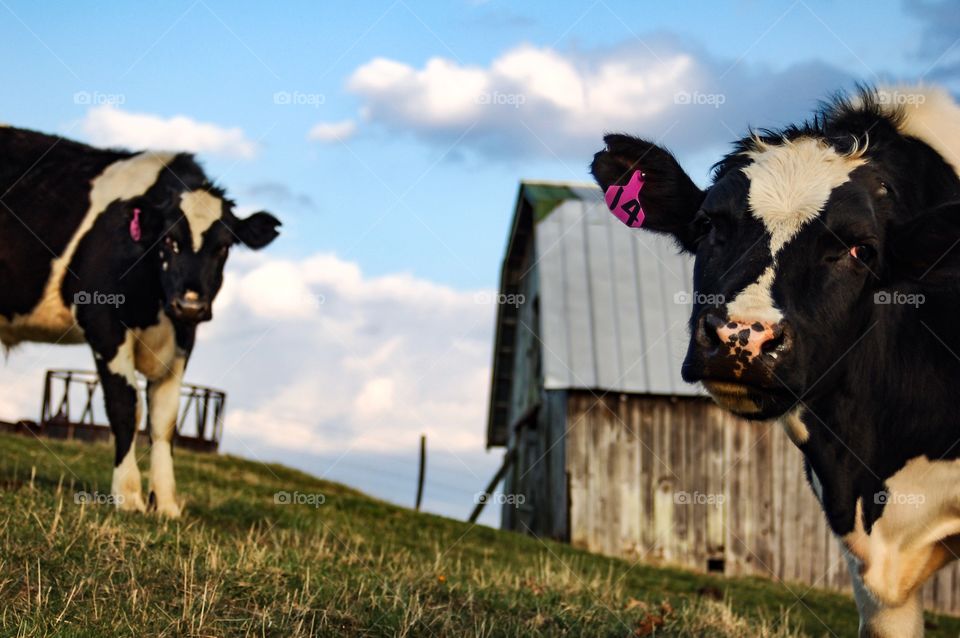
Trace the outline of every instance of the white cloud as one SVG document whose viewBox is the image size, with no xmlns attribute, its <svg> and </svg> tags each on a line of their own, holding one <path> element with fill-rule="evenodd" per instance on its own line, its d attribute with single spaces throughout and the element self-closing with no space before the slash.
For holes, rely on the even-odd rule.
<svg viewBox="0 0 960 638">
<path fill-rule="evenodd" d="M 240 128 L 224 128 L 212 123 L 199 122 L 183 115 L 166 118 L 151 114 L 127 112 L 112 105 L 102 105 L 90 109 L 80 123 L 85 136 L 91 143 L 102 146 L 124 147 L 133 150 L 170 150 L 209 153 L 246 159 L 254 158 L 257 151 L 256 144 L 248 139 Z"/>
<path fill-rule="evenodd" d="M 749 120 L 761 126 L 804 115 L 816 99 L 839 88 L 848 77 L 831 67 L 815 62 L 776 71 L 715 58 L 665 37 L 649 39 L 650 48 L 629 45 L 592 53 L 567 53 L 526 44 L 508 50 L 485 66 L 466 65 L 440 57 L 430 58 L 421 69 L 396 60 L 377 57 L 354 70 L 346 86 L 363 100 L 361 111 L 367 121 L 448 144 L 471 130 L 463 142 L 491 154 L 513 153 L 583 157 L 597 148 L 604 131 L 627 130 L 691 150 L 713 144 L 744 132 Z"/>
<path fill-rule="evenodd" d="M 314 126 L 308 133 L 308 139 L 315 141 L 328 142 L 333 142 L 347 139 L 353 136 L 357 130 L 356 123 L 352 120 L 342 120 L 344 121 L 319 123 Z"/>
</svg>

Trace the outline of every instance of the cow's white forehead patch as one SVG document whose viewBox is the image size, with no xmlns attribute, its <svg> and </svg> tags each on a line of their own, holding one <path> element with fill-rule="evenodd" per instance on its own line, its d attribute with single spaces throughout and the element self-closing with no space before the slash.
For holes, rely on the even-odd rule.
<svg viewBox="0 0 960 638">
<path fill-rule="evenodd" d="M 807 223 L 819 215 L 834 189 L 848 181 L 852 171 L 866 162 L 862 157 L 841 155 L 832 147 L 815 138 L 802 138 L 777 145 L 763 146 L 747 155 L 754 161 L 743 169 L 750 182 L 748 200 L 752 214 L 763 223 L 770 235 L 770 250 L 774 258 L 781 248 Z"/>
<path fill-rule="evenodd" d="M 753 161 L 742 170 L 750 181 L 748 200 L 751 214 L 762 223 L 770 236 L 769 248 L 773 262 L 756 281 L 746 287 L 727 307 L 731 320 L 779 322 L 783 314 L 774 306 L 771 291 L 776 272 L 778 253 L 803 227 L 819 215 L 834 189 L 850 180 L 850 172 L 866 162 L 860 154 L 842 155 L 829 145 L 816 138 L 801 138 L 775 145 L 760 144 L 747 154 Z"/>
<path fill-rule="evenodd" d="M 223 200 L 204 190 L 200 189 L 181 194 L 180 208 L 189 224 L 194 252 L 200 251 L 203 240 L 203 233 L 207 231 L 213 223 L 221 218 L 223 209 Z"/>
</svg>

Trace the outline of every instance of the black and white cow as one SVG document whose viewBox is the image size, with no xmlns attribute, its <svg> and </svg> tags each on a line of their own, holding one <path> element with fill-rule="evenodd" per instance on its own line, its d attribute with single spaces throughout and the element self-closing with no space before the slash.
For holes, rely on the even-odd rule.
<svg viewBox="0 0 960 638">
<path fill-rule="evenodd" d="M 149 502 L 160 514 L 175 517 L 181 513 L 175 494 L 171 447 L 183 374 L 194 344 L 197 323 L 211 319 L 211 305 L 221 285 L 223 269 L 231 246 L 240 243 L 258 250 L 278 236 L 279 220 L 262 211 L 242 220 L 234 215 L 233 204 L 208 179 L 190 154 L 102 150 L 60 138 L 9 127 L 0 127 L 0 341 L 7 349 L 22 341 L 90 344 L 104 392 L 107 413 L 117 445 L 111 490 L 120 509 L 146 511 L 134 446 L 141 411 L 136 372 L 146 377 L 151 446 Z"/>
<path fill-rule="evenodd" d="M 694 280 L 697 301 L 722 301 L 712 306 L 695 303 L 690 321 L 691 339 L 682 371 L 686 381 L 702 383 L 720 406 L 750 419 L 778 419 L 804 456 L 808 478 L 832 530 L 843 545 L 854 582 L 862 636 L 911 637 L 924 634 L 919 588 L 932 573 L 960 554 L 960 224 L 960 109 L 946 92 L 932 88 L 866 89 L 830 101 L 807 123 L 744 137 L 715 167 L 710 187 L 700 190 L 666 149 L 626 135 L 609 135 L 592 164 L 593 175 L 610 196 L 641 188 L 632 209 L 614 211 L 629 222 L 644 216 L 643 227 L 674 236 L 682 250 L 695 255 Z"/>
</svg>

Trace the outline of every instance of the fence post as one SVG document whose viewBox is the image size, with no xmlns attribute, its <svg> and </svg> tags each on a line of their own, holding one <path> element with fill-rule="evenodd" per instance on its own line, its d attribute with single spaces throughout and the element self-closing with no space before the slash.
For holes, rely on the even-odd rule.
<svg viewBox="0 0 960 638">
<path fill-rule="evenodd" d="M 419 468 L 418 483 L 415 510 L 420 511 L 422 499 L 425 476 L 426 452 L 426 434 L 420 436 L 420 447 Z"/>
</svg>

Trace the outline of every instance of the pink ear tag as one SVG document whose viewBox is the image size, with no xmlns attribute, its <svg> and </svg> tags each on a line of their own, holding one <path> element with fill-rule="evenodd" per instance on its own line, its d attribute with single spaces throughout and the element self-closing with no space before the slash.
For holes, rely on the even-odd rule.
<svg viewBox="0 0 960 638">
<path fill-rule="evenodd" d="M 605 200 L 609 208 L 614 215 L 629 227 L 638 228 L 642 225 L 645 216 L 640 203 L 639 194 L 644 184 L 642 171 L 636 170 L 625 185 L 619 185 L 615 184 L 608 187 L 605 194 Z"/>
<path fill-rule="evenodd" d="M 131 238 L 135 241 L 139 242 L 141 238 L 141 233 L 140 218 L 141 209 L 137 208 L 133 208 L 133 217 L 129 226 L 129 231 Z"/>
</svg>

